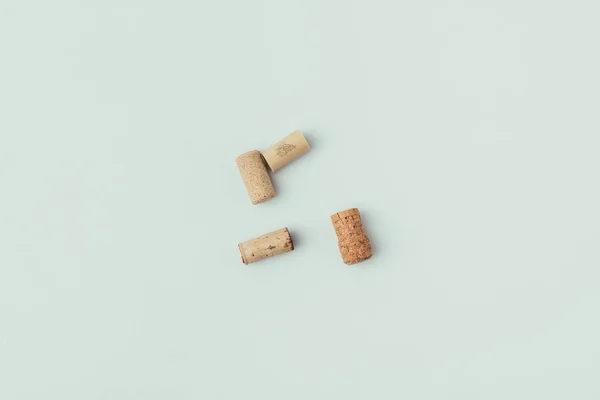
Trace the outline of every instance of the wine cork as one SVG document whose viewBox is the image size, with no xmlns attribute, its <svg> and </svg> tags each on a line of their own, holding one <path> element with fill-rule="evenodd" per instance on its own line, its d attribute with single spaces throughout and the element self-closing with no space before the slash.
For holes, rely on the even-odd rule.
<svg viewBox="0 0 600 400">
<path fill-rule="evenodd" d="M 264 151 L 262 153 L 268 165 L 273 172 L 278 170 L 301 156 L 310 150 L 310 146 L 301 132 L 297 130 L 272 146 Z"/>
<path fill-rule="evenodd" d="M 255 150 L 243 154 L 236 158 L 236 162 L 241 175 L 253 205 L 269 200 L 275 196 L 275 191 L 260 152 Z"/>
<path fill-rule="evenodd" d="M 342 257 L 345 264 L 349 265 L 359 263 L 372 257 L 373 253 L 372 246 L 363 226 L 359 210 L 355 207 L 332 215 L 331 218 L 338 240 L 338 246 Z"/>
<path fill-rule="evenodd" d="M 294 250 L 292 239 L 287 228 L 284 228 L 279 230 L 266 234 L 254 239 L 238 244 L 239 251 L 240 251 L 243 263 L 247 265 L 265 258 L 285 253 Z"/>
</svg>

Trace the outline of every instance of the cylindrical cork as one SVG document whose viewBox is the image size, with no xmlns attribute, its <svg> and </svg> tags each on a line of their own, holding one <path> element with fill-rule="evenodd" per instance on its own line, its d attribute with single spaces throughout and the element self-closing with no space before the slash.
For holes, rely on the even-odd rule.
<svg viewBox="0 0 600 400">
<path fill-rule="evenodd" d="M 287 228 L 285 228 L 266 234 L 254 239 L 238 244 L 238 247 L 242 258 L 242 262 L 246 265 L 266 258 L 288 252 L 294 250 L 294 248 L 291 236 Z"/>
<path fill-rule="evenodd" d="M 363 226 L 359 210 L 357 208 L 354 208 L 333 214 L 331 218 L 338 240 L 338 246 L 342 257 L 345 264 L 349 265 L 359 263 L 372 257 L 373 253 L 372 246 Z"/>
<path fill-rule="evenodd" d="M 241 175 L 253 205 L 269 200 L 275 196 L 275 191 L 260 152 L 255 150 L 243 154 L 236 158 L 236 162 Z"/>
<path fill-rule="evenodd" d="M 301 132 L 297 130 L 266 150 L 262 152 L 264 158 L 271 169 L 274 172 L 278 170 L 301 156 L 310 150 L 310 146 Z"/>
</svg>

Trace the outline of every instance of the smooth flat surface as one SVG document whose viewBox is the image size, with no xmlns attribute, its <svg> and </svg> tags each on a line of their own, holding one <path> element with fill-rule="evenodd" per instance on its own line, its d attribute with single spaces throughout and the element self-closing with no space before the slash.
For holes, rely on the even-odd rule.
<svg viewBox="0 0 600 400">
<path fill-rule="evenodd" d="M 0 400 L 167 399 L 235 400 L 378 399 L 600 399 L 600 291 L 599 96 L 598 5 L 596 1 L 205 1 L 33 1 L 1 1 L 0 7 Z M 276 199 L 258 206 L 251 206 L 233 160 L 244 151 L 266 148 L 297 128 L 306 133 L 313 151 L 275 174 Z M 358 206 L 375 247 L 375 258 L 351 269 L 342 264 L 329 214 Z M 247 267 L 241 263 L 237 243 L 288 226 L 297 250 Z"/>
</svg>

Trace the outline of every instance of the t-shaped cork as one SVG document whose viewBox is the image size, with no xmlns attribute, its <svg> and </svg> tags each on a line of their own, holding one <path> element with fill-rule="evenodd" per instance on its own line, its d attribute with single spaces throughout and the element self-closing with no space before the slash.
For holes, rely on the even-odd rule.
<svg viewBox="0 0 600 400">
<path fill-rule="evenodd" d="M 372 246 L 363 226 L 359 210 L 355 207 L 332 215 L 331 218 L 338 240 L 338 246 L 342 257 L 345 264 L 349 265 L 359 263 L 372 257 L 373 253 Z"/>
</svg>

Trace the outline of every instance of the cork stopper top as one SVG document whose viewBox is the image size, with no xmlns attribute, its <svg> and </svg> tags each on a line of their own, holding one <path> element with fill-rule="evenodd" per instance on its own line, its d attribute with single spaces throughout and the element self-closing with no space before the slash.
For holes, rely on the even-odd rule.
<svg viewBox="0 0 600 400">
<path fill-rule="evenodd" d="M 336 213 L 330 216 L 333 223 L 334 224 L 339 221 L 345 218 L 349 217 L 358 216 L 360 219 L 360 213 L 358 209 L 356 208 L 352 208 L 347 210 Z"/>
</svg>

